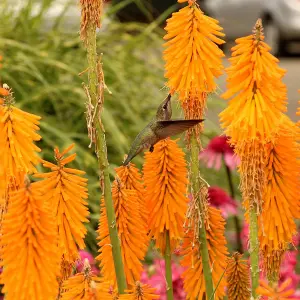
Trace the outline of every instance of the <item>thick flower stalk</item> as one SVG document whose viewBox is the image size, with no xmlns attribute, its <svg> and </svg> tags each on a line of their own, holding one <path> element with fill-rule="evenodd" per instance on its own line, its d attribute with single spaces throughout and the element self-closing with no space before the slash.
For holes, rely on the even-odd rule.
<svg viewBox="0 0 300 300">
<path fill-rule="evenodd" d="M 228 106 L 220 115 L 221 126 L 224 128 L 226 135 L 230 137 L 231 144 L 235 147 L 235 151 L 241 161 L 239 169 L 241 176 L 241 189 L 244 201 L 248 207 L 250 231 L 250 249 L 253 295 L 255 298 L 255 290 L 258 285 L 258 276 L 259 272 L 258 259 L 258 253 L 259 249 L 257 215 L 261 213 L 263 202 L 263 193 L 266 182 L 265 169 L 267 150 L 266 143 L 273 142 L 278 132 L 282 118 L 282 112 L 286 110 L 286 87 L 282 82 L 282 78 L 286 71 L 278 67 L 278 60 L 269 53 L 270 47 L 264 41 L 263 28 L 260 18 L 256 23 L 253 32 L 253 34 L 236 40 L 237 45 L 232 48 L 231 66 L 226 70 L 228 75 L 227 84 L 228 90 L 223 94 L 223 98 L 227 99 L 231 98 Z"/>
<path fill-rule="evenodd" d="M 267 145 L 267 160 L 265 170 L 267 181 L 263 197 L 263 209 L 261 217 L 259 219 L 259 232 L 260 248 L 262 252 L 264 260 L 264 264 L 269 280 L 274 281 L 278 280 L 280 266 L 283 254 L 288 249 L 293 237 L 297 232 L 295 218 L 300 218 L 299 174 L 300 166 L 299 160 L 300 156 L 299 146 L 297 142 L 297 126 L 284 115 L 276 141 Z"/>
<path fill-rule="evenodd" d="M 148 248 L 148 240 L 146 228 L 146 223 L 141 216 L 139 201 L 139 198 L 135 190 L 126 189 L 122 182 L 117 178 L 114 182 L 112 190 L 112 194 L 114 203 L 114 207 L 116 214 L 116 223 L 115 225 L 118 229 L 122 252 L 122 258 L 124 266 L 127 283 L 131 286 L 140 279 L 143 267 L 141 260 L 143 260 Z M 95 258 L 100 261 L 101 273 L 105 280 L 115 281 L 116 278 L 113 267 L 113 261 L 111 245 L 106 214 L 106 208 L 103 204 L 103 198 L 98 231 L 99 237 L 99 255 Z"/>
<path fill-rule="evenodd" d="M 101 118 L 101 114 L 104 102 L 104 90 L 106 86 L 104 80 L 104 76 L 102 68 L 102 63 L 97 54 L 96 35 L 96 28 L 101 26 L 101 17 L 103 2 L 102 0 L 81 0 L 81 37 L 87 50 L 88 72 L 88 86 L 84 86 L 87 97 L 87 124 L 88 134 L 91 141 L 90 148 L 94 143 L 95 147 L 95 151 L 98 161 L 101 188 L 103 193 L 107 216 L 109 233 L 111 242 L 113 258 L 113 264 L 117 280 L 119 294 L 122 294 L 126 287 L 126 281 L 124 268 L 122 258 L 120 243 L 117 227 L 115 226 L 116 220 L 112 198 L 111 184 L 110 180 L 107 153 L 105 130 Z"/>
<path fill-rule="evenodd" d="M 12 90 L 6 86 L 0 89 L 0 106 L 0 165 L 2 170 L 5 187 L 14 190 L 24 183 L 24 174 L 31 174 L 37 172 L 35 165 L 39 162 L 38 152 L 42 151 L 34 143 L 40 140 L 41 136 L 35 132 L 39 130 L 39 123 L 40 117 L 23 111 L 14 106 L 15 101 L 12 92 Z"/>
<path fill-rule="evenodd" d="M 293 295 L 295 291 L 290 287 L 291 281 L 292 280 L 288 279 L 278 287 L 276 284 L 272 286 L 269 286 L 265 281 L 261 280 L 260 281 L 260 286 L 256 289 L 257 294 L 263 296 L 262 298 L 263 300 L 267 299 L 274 300 L 295 300 L 299 298 L 293 297 Z"/>
<path fill-rule="evenodd" d="M 212 270 L 212 277 L 214 286 L 215 288 L 220 280 L 219 285 L 215 293 L 215 299 L 222 299 L 225 295 L 226 278 L 223 273 L 226 267 L 227 253 L 226 240 L 224 235 L 225 229 L 225 221 L 221 215 L 221 211 L 213 207 L 209 207 L 207 220 L 205 222 L 206 234 L 209 256 L 209 265 Z M 181 274 L 184 280 L 184 288 L 187 294 L 187 299 L 203 299 L 203 296 L 206 295 L 206 288 L 202 261 L 201 256 L 199 256 L 200 247 L 199 240 L 194 238 L 196 233 L 191 229 L 186 233 L 182 247 L 181 255 L 183 255 L 183 258 L 180 264 L 187 269 Z"/>
<path fill-rule="evenodd" d="M 57 224 L 56 228 L 58 236 L 58 242 L 60 254 L 66 262 L 73 263 L 79 257 L 78 248 L 83 249 L 85 248 L 84 238 L 86 234 L 87 230 L 84 225 L 88 220 L 89 213 L 86 200 L 88 196 L 87 191 L 87 179 L 80 176 L 86 172 L 75 169 L 69 168 L 65 166 L 76 159 L 76 153 L 68 155 L 70 150 L 75 146 L 73 144 L 61 152 L 57 147 L 54 150 L 56 164 L 47 161 L 43 161 L 43 166 L 52 170 L 47 173 L 34 174 L 38 178 L 43 178 L 43 180 L 37 183 L 43 193 L 44 200 L 48 202 L 51 208 Z"/>
<path fill-rule="evenodd" d="M 142 284 L 139 280 L 131 290 L 126 290 L 127 294 L 121 295 L 120 294 L 119 300 L 151 300 L 158 299 L 161 297 L 157 294 L 156 293 L 155 288 L 152 288 L 150 285 L 146 284 Z"/>
<path fill-rule="evenodd" d="M 54 217 L 47 202 L 45 200 L 37 184 L 33 184 L 20 187 L 18 191 L 10 192 L 10 203 L 2 224 L 1 246 L 0 250 L 2 259 L 1 264 L 3 268 L 1 278 L 1 282 L 4 286 L 2 292 L 6 294 L 5 298 L 8 300 L 27 300 L 54 299 L 57 292 L 57 282 L 56 277 L 59 271 L 59 257 L 57 249 L 57 234 Z"/>
<path fill-rule="evenodd" d="M 112 299 L 109 294 L 110 288 L 110 282 L 103 282 L 102 279 L 96 276 L 92 273 L 91 268 L 89 264 L 87 258 L 84 263 L 83 271 L 79 273 L 72 277 L 71 277 L 64 281 L 62 287 L 63 291 L 61 295 L 60 300 L 101 300 Z"/>
<path fill-rule="evenodd" d="M 228 300 L 249 300 L 251 295 L 250 282 L 250 272 L 247 260 L 242 259 L 242 255 L 236 251 L 228 260 L 228 264 L 226 272 L 227 278 Z"/>
<path fill-rule="evenodd" d="M 188 200 L 186 196 L 187 182 L 187 165 L 184 157 L 185 155 L 174 140 L 166 139 L 156 143 L 153 153 L 146 152 L 145 157 L 145 161 L 143 169 L 144 173 L 144 180 L 146 188 L 145 196 L 147 209 L 149 213 L 148 227 L 150 231 L 150 235 L 155 241 L 156 247 L 160 249 L 162 253 L 165 253 L 166 247 L 166 237 L 168 233 L 171 243 L 171 251 L 173 251 L 183 237 L 183 227 Z"/>
</svg>

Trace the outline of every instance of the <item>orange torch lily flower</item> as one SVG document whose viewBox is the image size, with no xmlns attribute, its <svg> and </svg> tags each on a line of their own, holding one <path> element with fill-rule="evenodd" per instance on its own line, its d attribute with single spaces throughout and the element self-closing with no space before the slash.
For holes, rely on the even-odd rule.
<svg viewBox="0 0 300 300">
<path fill-rule="evenodd" d="M 87 230 L 83 223 L 88 222 L 89 213 L 86 200 L 88 196 L 87 191 L 87 179 L 80 176 L 85 174 L 86 172 L 66 167 L 66 165 L 75 160 L 76 154 L 72 154 L 66 157 L 66 154 L 75 146 L 73 144 L 61 152 L 56 148 L 54 149 L 56 164 L 45 161 L 43 161 L 43 166 L 50 169 L 51 171 L 47 173 L 39 173 L 34 176 L 38 178 L 43 178 L 43 180 L 37 183 L 44 194 L 44 199 L 50 203 L 52 210 L 57 222 L 57 227 L 59 239 L 58 241 L 61 254 L 66 262 L 73 263 L 78 257 L 78 253 L 77 244 L 80 249 L 85 249 L 84 237 L 85 237 Z"/>
<path fill-rule="evenodd" d="M 2 292 L 6 294 L 5 299 L 12 300 L 18 299 L 23 300 L 30 299 L 34 300 L 47 299 L 55 299 L 58 287 L 56 277 L 59 271 L 59 258 L 56 241 L 57 237 L 54 218 L 49 206 L 39 189 L 38 185 L 34 183 L 32 185 L 20 187 L 18 191 L 10 192 L 10 203 L 6 214 L 2 223 L 1 250 L 0 249 L 3 269 L 1 277 L 1 280 L 4 285 Z"/>
<path fill-rule="evenodd" d="M 212 92 L 217 88 L 213 78 L 220 76 L 223 68 L 221 59 L 224 55 L 217 45 L 225 42 L 218 37 L 223 37 L 222 28 L 218 25 L 218 21 L 203 14 L 196 1 L 189 1 L 189 5 L 172 14 L 172 17 L 168 19 L 166 29 L 167 33 L 163 39 L 168 40 L 165 44 L 164 58 L 166 62 L 165 68 L 166 70 L 165 76 L 168 80 L 167 85 L 170 89 L 172 93 L 177 91 L 182 102 L 191 95 L 196 95 L 203 92 Z"/>
<path fill-rule="evenodd" d="M 278 66 L 278 59 L 273 56 L 269 53 L 270 48 L 264 41 L 263 29 L 260 18 L 255 25 L 253 34 L 236 40 L 237 45 L 232 48 L 231 66 L 225 70 L 228 74 L 227 85 L 228 90 L 221 96 L 225 99 L 231 98 L 228 106 L 220 115 L 220 119 L 221 125 L 225 130 L 226 135 L 230 136 L 233 144 L 240 143 L 244 141 L 252 141 L 257 139 L 263 141 L 269 141 L 278 130 L 279 121 L 281 117 L 281 112 L 286 111 L 286 86 L 282 82 L 282 78 L 286 71 L 282 69 Z"/>
<path fill-rule="evenodd" d="M 41 136 L 37 134 L 40 117 L 23 111 L 14 106 L 14 99 L 12 95 L 12 91 L 8 88 L 0 88 L 0 96 L 3 96 L 2 101 L 3 101 L 2 106 L 0 109 L 0 164 L 4 176 L 5 186 L 11 189 L 15 189 L 23 184 L 25 174 L 31 174 L 37 172 L 35 165 L 40 161 L 37 152 L 42 151 L 33 143 L 40 140 Z"/>
<path fill-rule="evenodd" d="M 136 191 L 138 196 L 139 202 L 139 210 L 141 214 L 141 217 L 145 222 L 146 225 L 148 218 L 148 211 L 146 210 L 145 199 L 145 189 L 141 174 L 140 173 L 133 163 L 131 163 L 126 166 L 122 166 L 118 168 L 116 168 L 116 172 L 124 186 L 127 189 Z"/>
<path fill-rule="evenodd" d="M 102 279 L 96 276 L 92 273 L 91 268 L 87 259 L 84 262 L 83 272 L 78 273 L 74 276 L 69 278 L 63 282 L 62 288 L 62 292 L 59 299 L 64 300 L 111 300 L 112 298 L 109 293 L 111 286 L 109 282 L 103 282 Z"/>
<path fill-rule="evenodd" d="M 268 285 L 265 281 L 261 280 L 260 281 L 260 285 L 256 290 L 257 294 L 263 296 L 267 297 L 267 299 L 274 300 L 295 300 L 299 298 L 293 297 L 294 292 L 295 292 L 292 288 L 288 288 L 291 283 L 291 279 L 287 279 L 286 281 L 282 283 L 279 287 L 276 284 L 272 287 Z"/>
<path fill-rule="evenodd" d="M 265 268 L 266 268 L 268 277 L 273 281 L 278 280 L 278 276 L 281 260 L 284 253 L 292 241 L 293 236 L 297 233 L 295 218 L 300 218 L 299 174 L 300 166 L 299 160 L 300 156 L 299 146 L 297 142 L 297 126 L 284 115 L 284 120 L 281 126 L 276 141 L 267 145 L 268 146 L 266 155 L 267 159 L 265 170 L 267 181 L 263 197 L 263 208 L 261 217 L 259 217 L 259 231 L 260 247 L 263 255 Z"/>
<path fill-rule="evenodd" d="M 127 189 L 119 179 L 114 181 L 112 189 L 112 194 L 116 216 L 116 224 L 119 236 L 121 242 L 122 256 L 127 282 L 130 285 L 134 285 L 136 281 L 140 279 L 141 274 L 143 267 L 141 261 L 144 257 L 148 248 L 148 240 L 145 221 L 141 218 L 141 214 L 139 202 L 139 198 L 136 191 Z M 99 255 L 95 258 L 100 261 L 101 272 L 105 280 L 115 281 L 115 275 L 110 238 L 106 213 L 106 209 L 104 205 L 104 199 L 102 199 L 102 205 L 98 231 L 99 237 Z"/>
<path fill-rule="evenodd" d="M 166 139 L 156 143 L 153 153 L 146 152 L 145 156 L 144 171 L 144 180 L 146 187 L 145 198 L 146 196 L 146 204 L 149 214 L 148 227 L 150 231 L 150 235 L 155 241 L 156 245 L 164 254 L 166 245 L 166 234 L 169 232 L 172 250 L 172 252 L 183 237 L 183 225 L 187 208 L 188 199 L 185 195 L 187 190 L 187 169 L 183 151 L 178 146 L 176 142 L 170 139 Z"/>
<path fill-rule="evenodd" d="M 119 296 L 119 300 L 150 300 L 159 299 L 160 297 L 159 295 L 155 293 L 155 288 L 152 288 L 150 285 L 146 284 L 142 284 L 142 283 L 138 281 L 133 288 L 134 289 L 129 290 L 125 290 L 127 294 L 121 295 Z"/>
<path fill-rule="evenodd" d="M 250 282 L 250 272 L 248 264 L 246 260 L 242 259 L 242 255 L 236 251 L 228 260 L 228 264 L 226 272 L 227 277 L 228 291 L 228 299 L 233 300 L 249 300 L 251 295 Z"/>
</svg>

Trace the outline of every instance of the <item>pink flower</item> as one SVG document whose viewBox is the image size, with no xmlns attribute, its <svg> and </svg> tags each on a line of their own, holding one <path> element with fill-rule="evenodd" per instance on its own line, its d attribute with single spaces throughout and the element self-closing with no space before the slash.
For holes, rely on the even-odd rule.
<svg viewBox="0 0 300 300">
<path fill-rule="evenodd" d="M 88 260 L 91 267 L 92 272 L 96 275 L 100 274 L 99 273 L 99 271 L 97 267 L 96 266 L 96 262 L 94 258 L 91 253 L 88 252 L 83 250 L 81 250 L 79 251 L 80 259 L 77 261 L 76 266 L 78 272 L 82 272 L 83 270 L 84 260 L 86 259 Z"/>
<path fill-rule="evenodd" d="M 210 202 L 210 204 L 215 207 L 220 209 L 222 213 L 222 214 L 226 219 L 229 215 L 233 215 L 237 214 L 237 204 L 226 192 L 226 191 L 219 187 L 215 186 L 216 187 L 210 187 L 209 186 L 208 191 Z"/>
<path fill-rule="evenodd" d="M 165 261 L 162 259 L 155 259 L 154 264 L 150 266 L 145 268 L 144 272 L 142 273 L 141 280 L 144 283 L 149 284 L 154 287 L 159 295 L 161 300 L 167 300 L 166 291 L 165 266 Z M 186 299 L 186 295 L 183 288 L 183 282 L 181 276 L 184 269 L 180 266 L 172 262 L 172 277 L 173 287 L 174 299 L 178 300 L 182 300 Z"/>
<path fill-rule="evenodd" d="M 234 154 L 233 148 L 229 145 L 227 136 L 217 136 L 210 140 L 210 141 L 207 147 L 200 153 L 199 158 L 205 162 L 207 167 L 210 168 L 214 168 L 217 170 L 219 170 L 222 164 L 222 157 L 224 157 L 225 164 L 232 170 L 234 170 L 240 161 L 238 159 Z"/>
<path fill-rule="evenodd" d="M 298 251 L 294 250 L 296 251 L 287 251 L 284 256 L 283 260 L 281 264 L 280 273 L 280 282 L 284 282 L 286 279 L 291 278 L 292 282 L 291 283 L 291 287 L 295 290 L 300 282 L 300 275 L 296 273 L 297 257 Z"/>
</svg>

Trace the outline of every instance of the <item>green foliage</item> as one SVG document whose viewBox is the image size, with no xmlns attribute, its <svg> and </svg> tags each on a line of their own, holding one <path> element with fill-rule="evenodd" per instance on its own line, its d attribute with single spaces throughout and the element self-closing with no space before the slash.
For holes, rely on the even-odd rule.
<svg viewBox="0 0 300 300">
<path fill-rule="evenodd" d="M 89 202 L 91 213 L 91 221 L 88 227 L 87 245 L 90 250 L 96 252 L 95 232 L 99 215 L 99 204 L 100 194 L 98 178 L 97 162 L 93 150 L 88 148 L 90 142 L 87 135 L 85 109 L 86 96 L 81 84 L 87 81 L 86 74 L 78 75 L 87 68 L 86 55 L 78 34 L 80 18 L 78 13 L 78 18 L 70 28 L 65 27 L 64 18 L 68 6 L 63 8 L 60 15 L 49 21 L 47 17 L 56 0 L 28 1 L 17 11 L 8 5 L 9 1 L 0 2 L 0 53 L 3 57 L 3 67 L 0 71 L 0 82 L 6 83 L 13 88 L 18 108 L 41 116 L 41 134 L 43 139 L 39 144 L 44 159 L 53 160 L 53 146 L 63 148 L 74 142 L 76 146 L 77 158 L 75 167 L 86 171 L 89 179 Z M 129 148 L 131 141 L 153 115 L 158 105 L 166 95 L 162 55 L 163 31 L 159 26 L 164 22 L 165 17 L 177 7 L 172 7 L 156 20 L 150 24 L 127 23 L 121 25 L 114 17 L 114 13 L 123 5 L 107 8 L 103 27 L 98 33 L 98 52 L 103 54 L 103 65 L 106 83 L 112 94 L 106 93 L 104 108 L 102 116 L 106 132 L 111 174 L 113 175 L 115 167 L 120 165 Z M 208 120 L 206 120 L 206 134 L 211 137 L 219 127 Z M 143 161 L 140 155 L 135 161 L 139 167 Z M 216 100 L 213 96 L 209 103 L 215 104 Z M 182 114 L 177 110 L 177 117 Z M 204 136 L 204 143 L 209 140 Z M 125 4 L 132 1 L 126 0 Z"/>
</svg>

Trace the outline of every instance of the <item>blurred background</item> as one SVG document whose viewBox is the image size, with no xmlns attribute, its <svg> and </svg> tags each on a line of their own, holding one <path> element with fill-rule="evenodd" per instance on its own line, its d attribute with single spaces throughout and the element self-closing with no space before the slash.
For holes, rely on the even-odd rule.
<svg viewBox="0 0 300 300">
<path fill-rule="evenodd" d="M 43 150 L 43 158 L 53 160 L 53 146 L 65 147 L 75 141 L 78 158 L 75 167 L 86 171 L 89 179 L 90 208 L 92 213 L 87 240 L 88 249 L 96 253 L 95 232 L 99 216 L 99 201 L 100 195 L 97 170 L 97 163 L 92 150 L 88 148 L 89 142 L 87 135 L 85 116 L 85 104 L 86 98 L 81 84 L 87 80 L 86 74 L 79 76 L 87 67 L 84 50 L 78 34 L 80 18 L 79 0 L 0 0 L 0 54 L 2 58 L 0 73 L 0 83 L 6 83 L 13 88 L 18 107 L 27 111 L 42 116 L 41 133 L 43 140 L 38 144 Z M 115 0 L 106 2 L 102 28 L 98 32 L 98 52 L 103 54 L 103 62 L 106 83 L 112 94 L 106 93 L 103 115 L 103 120 L 106 130 L 109 158 L 112 176 L 115 167 L 120 165 L 131 143 L 138 132 L 152 117 L 158 105 L 167 93 L 164 76 L 164 62 L 162 57 L 165 20 L 180 7 L 176 0 Z M 288 87 L 289 107 L 289 115 L 294 121 L 299 96 L 297 92 L 300 87 L 299 73 L 300 61 L 300 48 L 297 42 L 300 41 L 300 0 L 203 0 L 198 2 L 204 12 L 218 19 L 224 28 L 227 45 L 223 48 L 228 58 L 231 45 L 235 38 L 250 34 L 256 20 L 261 16 L 265 28 L 266 40 L 272 47 L 272 52 L 280 58 L 280 65 L 288 71 L 284 80 Z M 205 132 L 202 139 L 205 146 L 209 140 L 221 133 L 218 122 L 218 113 L 225 108 L 226 102 L 218 97 L 225 89 L 225 75 L 218 79 L 218 89 L 216 94 L 209 96 L 207 117 L 205 123 Z M 226 170 L 223 166 L 220 170 L 208 169 L 203 166 L 203 174 L 209 183 L 227 189 L 227 183 L 224 179 Z M 182 116 L 177 104 L 173 103 L 176 117 Z M 238 177 L 235 172 L 233 178 L 237 192 L 238 188 Z M 133 161 L 140 167 L 142 162 L 141 155 Z M 223 63 L 228 66 L 227 57 Z"/>
</svg>

